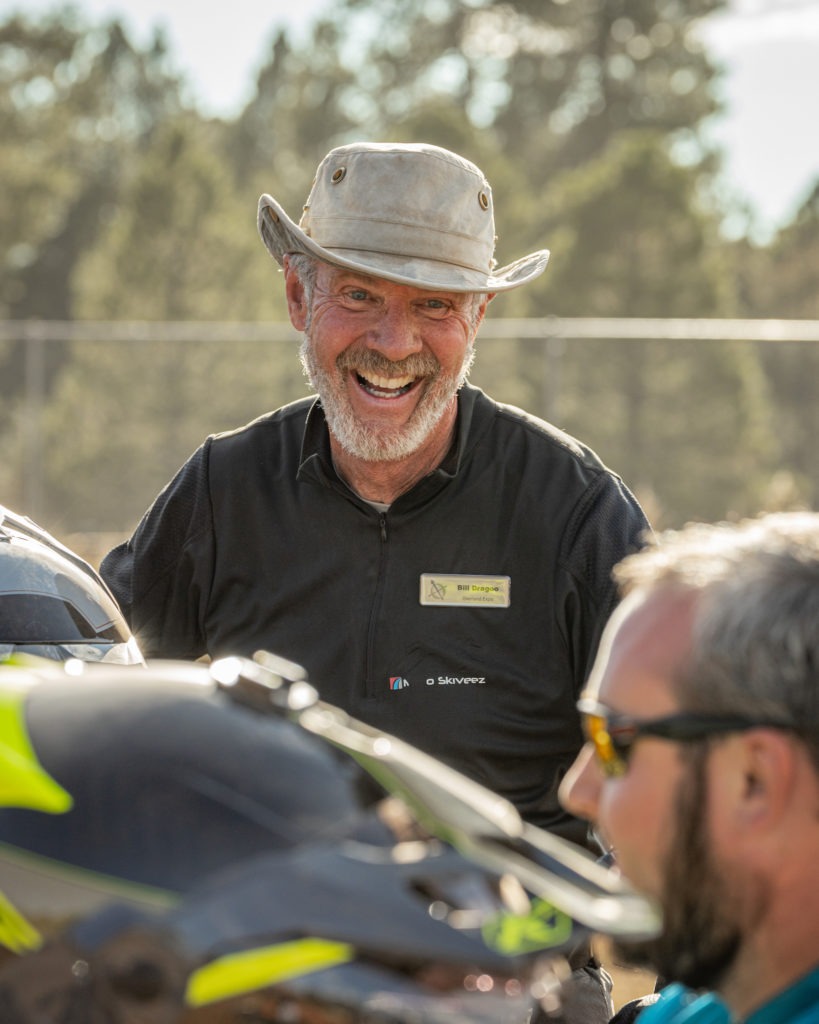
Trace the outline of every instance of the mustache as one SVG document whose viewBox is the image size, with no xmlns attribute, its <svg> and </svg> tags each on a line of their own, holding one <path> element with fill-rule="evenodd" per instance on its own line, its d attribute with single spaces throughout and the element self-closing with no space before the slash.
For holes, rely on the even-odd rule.
<svg viewBox="0 0 819 1024">
<path fill-rule="evenodd" d="M 437 359 L 429 353 L 414 353 L 400 360 L 391 360 L 377 352 L 370 350 L 363 350 L 356 352 L 345 350 L 337 356 L 336 365 L 339 370 L 356 372 L 366 376 L 370 374 L 387 377 L 409 376 L 415 378 L 425 377 L 430 378 L 437 375 L 441 368 Z"/>
</svg>

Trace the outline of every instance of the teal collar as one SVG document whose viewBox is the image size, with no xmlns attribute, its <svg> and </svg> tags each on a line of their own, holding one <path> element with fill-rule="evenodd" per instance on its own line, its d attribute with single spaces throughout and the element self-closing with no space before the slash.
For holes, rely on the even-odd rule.
<svg viewBox="0 0 819 1024">
<path fill-rule="evenodd" d="M 641 1012 L 639 1024 L 731 1024 L 732 1019 L 726 1005 L 713 992 L 700 995 L 678 984 L 672 984 L 663 989 L 659 1000 Z M 742 1024 L 819 1024 L 819 967 L 816 967 L 749 1016 Z"/>
<path fill-rule="evenodd" d="M 819 967 L 817 967 L 779 994 L 748 1017 L 745 1024 L 797 1024 L 819 1024 Z"/>
</svg>

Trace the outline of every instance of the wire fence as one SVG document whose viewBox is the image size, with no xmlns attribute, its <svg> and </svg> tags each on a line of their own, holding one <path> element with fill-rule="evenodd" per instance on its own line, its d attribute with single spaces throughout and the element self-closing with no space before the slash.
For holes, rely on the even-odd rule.
<svg viewBox="0 0 819 1024">
<path fill-rule="evenodd" d="M 590 317 L 498 318 L 486 317 L 481 328 L 482 339 L 545 339 L 556 337 L 565 339 L 630 340 L 737 340 L 759 342 L 819 342 L 819 320 L 703 318 L 606 318 Z M 124 321 L 80 321 L 34 320 L 18 321 L 0 320 L 0 341 L 49 342 L 65 342 L 75 340 L 102 340 L 115 342 L 170 341 L 225 342 L 240 341 L 292 341 L 299 337 L 290 325 L 282 322 Z"/>
<path fill-rule="evenodd" d="M 23 429 L 21 437 L 25 470 L 22 492 L 25 512 L 37 520 L 45 508 L 44 481 L 44 411 L 48 398 L 48 360 L 51 346 L 83 341 L 136 345 L 157 341 L 206 345 L 247 343 L 292 344 L 300 338 L 289 324 L 278 322 L 123 321 L 27 321 L 0 321 L 0 343 L 15 343 L 23 349 Z M 480 329 L 480 346 L 514 339 L 540 348 L 540 414 L 553 420 L 560 397 L 561 365 L 567 346 L 574 341 L 617 342 L 745 342 L 765 346 L 785 343 L 810 345 L 819 342 L 819 320 L 774 319 L 652 318 L 549 317 L 534 319 L 488 317 Z"/>
</svg>

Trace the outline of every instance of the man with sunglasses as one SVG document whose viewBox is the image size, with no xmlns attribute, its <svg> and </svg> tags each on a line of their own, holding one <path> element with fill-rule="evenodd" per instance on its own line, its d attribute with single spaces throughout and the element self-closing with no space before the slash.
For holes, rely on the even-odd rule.
<svg viewBox="0 0 819 1024">
<path fill-rule="evenodd" d="M 731 1020 L 759 1024 L 819 1022 L 819 540 L 819 513 L 774 513 L 735 525 L 692 525 L 623 560 L 614 571 L 623 599 L 607 626 L 589 682 L 579 705 L 587 742 L 561 786 L 560 797 L 566 809 L 591 821 L 610 846 L 622 872 L 663 909 L 665 928 L 659 940 L 620 951 L 629 960 L 650 965 L 671 983 L 656 1003 L 643 1011 L 640 1024 L 717 1024 Z"/>
</svg>

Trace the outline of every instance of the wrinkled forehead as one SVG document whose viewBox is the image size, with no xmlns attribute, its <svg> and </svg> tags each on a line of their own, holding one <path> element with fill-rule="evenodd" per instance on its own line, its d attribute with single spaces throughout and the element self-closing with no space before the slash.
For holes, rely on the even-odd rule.
<svg viewBox="0 0 819 1024">
<path fill-rule="evenodd" d="M 342 288 L 348 285 L 364 287 L 375 295 L 394 296 L 409 299 L 436 296 L 448 298 L 455 307 L 465 306 L 475 300 L 476 292 L 452 292 L 442 288 L 425 288 L 396 282 L 360 271 L 338 266 L 325 261 L 318 261 L 318 274 L 317 279 L 321 287 L 330 288 Z"/>
</svg>

